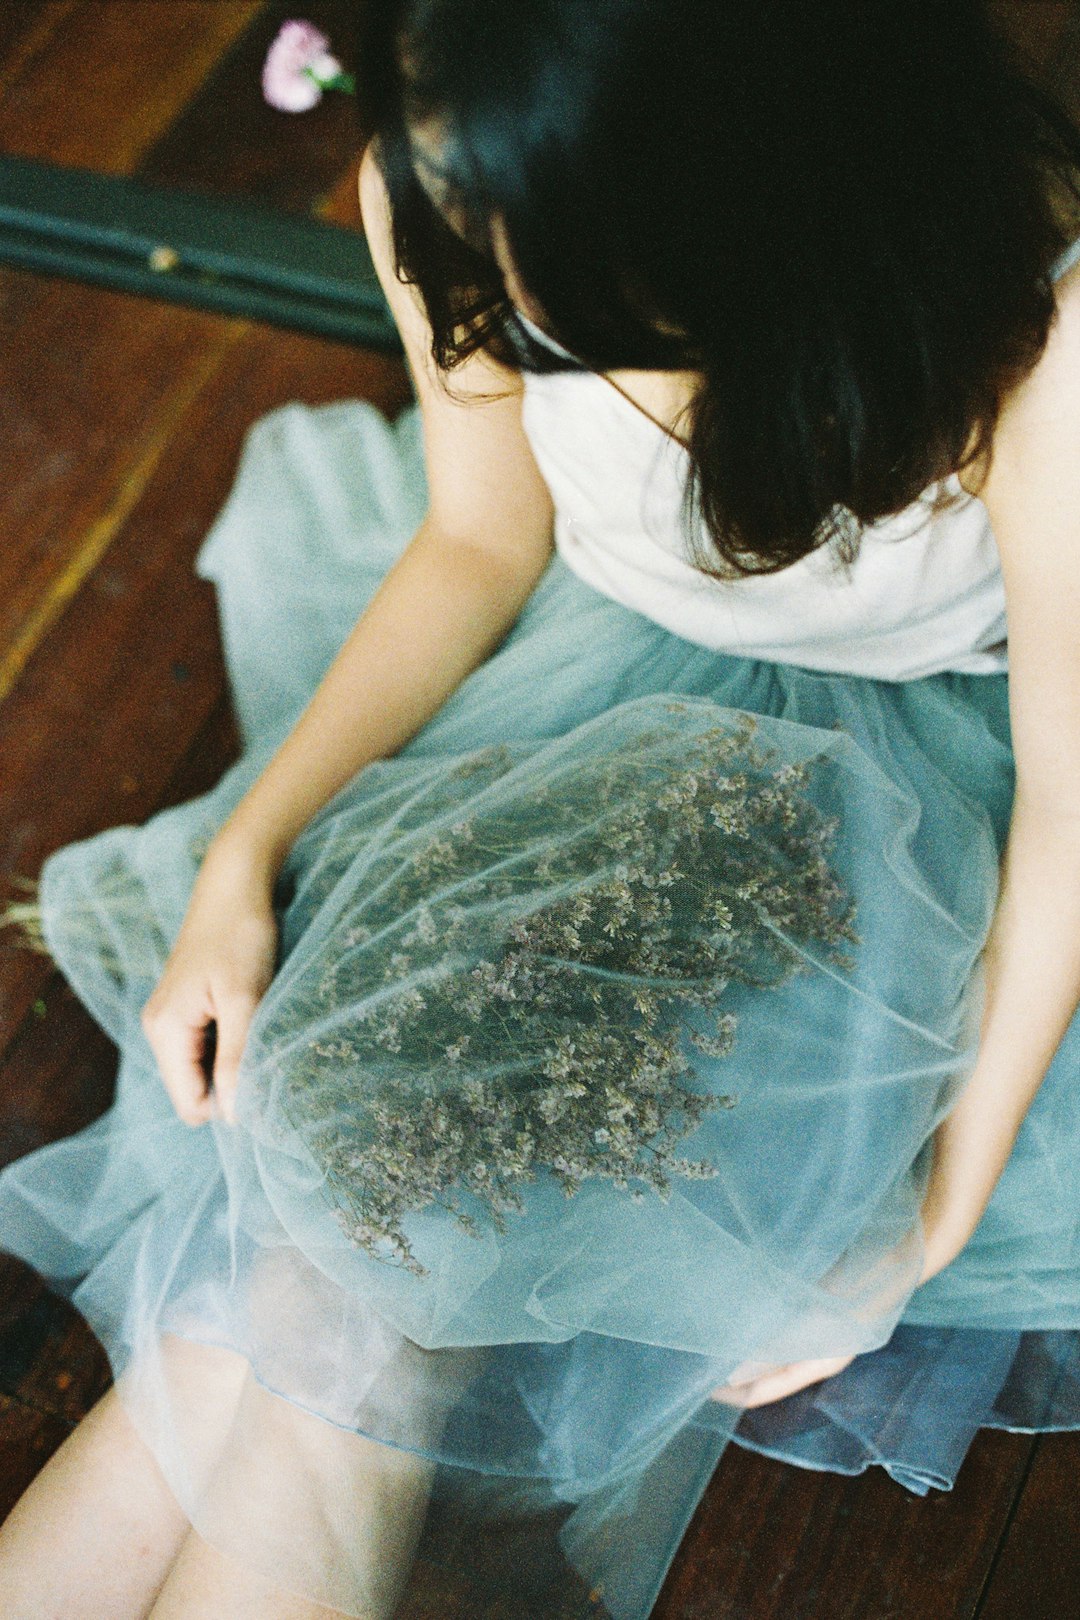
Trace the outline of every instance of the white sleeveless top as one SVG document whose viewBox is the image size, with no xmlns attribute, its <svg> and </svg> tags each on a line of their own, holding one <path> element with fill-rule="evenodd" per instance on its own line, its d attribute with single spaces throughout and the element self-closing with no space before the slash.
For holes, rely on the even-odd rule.
<svg viewBox="0 0 1080 1620">
<path fill-rule="evenodd" d="M 862 527 L 856 561 L 846 569 L 825 546 L 775 574 L 717 582 L 692 566 L 681 506 L 691 458 L 682 446 L 599 374 L 584 370 L 564 373 L 524 373 L 523 426 L 555 505 L 554 545 L 566 564 L 588 584 L 686 639 L 727 653 L 890 680 L 910 680 L 947 670 L 984 674 L 1007 669 L 1005 598 L 998 554 L 986 508 L 950 475 L 900 512 Z M 934 516 L 929 503 L 943 487 L 958 497 L 957 504 Z M 1080 258 L 1079 238 L 1053 267 L 1055 280 Z M 561 349 L 522 314 L 522 321 L 541 343 Z"/>
</svg>

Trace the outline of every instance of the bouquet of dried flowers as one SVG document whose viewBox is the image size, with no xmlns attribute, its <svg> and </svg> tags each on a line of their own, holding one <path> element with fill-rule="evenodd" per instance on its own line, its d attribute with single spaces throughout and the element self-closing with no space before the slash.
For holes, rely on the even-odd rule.
<svg viewBox="0 0 1080 1620">
<path fill-rule="evenodd" d="M 670 1197 L 669 1176 L 711 1177 L 716 1166 L 677 1157 L 674 1148 L 711 1110 L 738 1100 L 701 1089 L 692 1053 L 724 1058 L 735 1040 L 735 1017 L 723 1006 L 728 985 L 774 988 L 797 972 L 814 946 L 836 964 L 855 940 L 852 903 L 827 858 L 837 828 L 808 794 L 813 776 L 829 769 L 830 750 L 792 762 L 755 739 L 756 720 L 701 699 L 649 698 L 626 702 L 556 742 L 488 748 L 461 759 L 380 762 L 359 773 L 344 809 L 328 808 L 297 841 L 281 879 L 296 886 L 282 918 L 284 962 L 253 1022 L 242 1065 L 239 1118 L 271 1141 L 306 1145 L 351 1242 L 424 1275 L 402 1226 L 409 1212 L 440 1205 L 474 1236 L 480 1208 L 503 1233 L 506 1213 L 524 1211 L 520 1187 L 546 1172 L 571 1196 L 588 1178 L 606 1178 L 633 1198 Z"/>
</svg>

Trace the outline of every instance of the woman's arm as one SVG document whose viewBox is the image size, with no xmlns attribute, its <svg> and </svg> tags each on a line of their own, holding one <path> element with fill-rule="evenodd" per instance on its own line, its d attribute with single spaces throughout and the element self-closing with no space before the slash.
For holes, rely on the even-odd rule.
<svg viewBox="0 0 1080 1620">
<path fill-rule="evenodd" d="M 1010 667 L 1009 692 L 1017 786 L 999 900 L 985 955 L 986 995 L 977 1064 L 961 1096 L 934 1136 L 934 1160 L 923 1214 L 928 1253 L 924 1281 L 955 1257 L 975 1229 L 1014 1145 L 1018 1131 L 1080 999 L 1080 274 L 1077 268 L 1058 282 L 1058 314 L 1046 348 L 1033 373 L 1008 399 L 994 434 L 991 465 L 979 495 L 987 509 L 999 548 L 1006 590 Z"/>
<path fill-rule="evenodd" d="M 417 299 L 394 275 L 385 189 L 369 152 L 361 166 L 361 206 L 373 259 L 402 337 L 422 412 L 430 501 L 425 521 L 358 621 L 295 727 L 212 841 L 201 864 L 187 912 L 158 984 L 142 1009 L 142 1025 L 177 1115 L 191 1126 L 234 1118 L 240 1064 L 252 1017 L 275 972 L 279 933 L 273 902 L 274 880 L 293 842 L 306 823 L 364 764 L 399 750 L 506 634 L 548 563 L 552 552 L 553 505 L 521 426 L 521 377 L 476 353 L 455 372 L 453 395 L 443 388 L 430 359 L 431 331 Z"/>
<path fill-rule="evenodd" d="M 922 1213 L 925 1260 L 920 1283 L 942 1270 L 963 1249 L 987 1206 L 1031 1103 L 1080 1000 L 1080 265 L 1057 284 L 1059 317 L 1036 369 L 1006 403 L 995 430 L 990 468 L 978 494 L 987 508 L 1001 557 L 1007 597 L 1011 712 L 1017 788 L 998 902 L 984 957 L 986 991 L 978 1053 L 971 1079 L 935 1133 L 933 1161 Z M 711 1397 L 738 1407 L 763 1406 L 838 1373 L 855 1357 L 789 1363 L 744 1377 L 750 1365 L 739 1367 Z"/>
<path fill-rule="evenodd" d="M 460 683 L 504 638 L 552 557 L 553 505 L 521 425 L 522 378 L 479 351 L 452 374 L 453 398 L 436 374 L 430 354 L 431 332 L 416 294 L 394 276 L 386 190 L 369 147 L 360 169 L 361 209 L 372 257 L 401 335 L 422 413 L 430 507 L 422 525 L 361 616 L 294 729 L 212 842 L 207 861 L 233 863 L 274 875 L 303 826 L 366 762 L 393 754 L 430 718 Z"/>
</svg>

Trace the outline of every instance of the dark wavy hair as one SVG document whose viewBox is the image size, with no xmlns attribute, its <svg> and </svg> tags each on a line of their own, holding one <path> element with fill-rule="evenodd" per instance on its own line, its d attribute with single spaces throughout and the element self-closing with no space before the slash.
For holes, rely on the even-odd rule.
<svg viewBox="0 0 1080 1620">
<path fill-rule="evenodd" d="M 948 504 L 944 480 L 984 457 L 1005 396 L 1038 362 L 1055 313 L 1052 266 L 1080 228 L 1080 131 L 1056 99 L 1036 85 L 979 0 L 375 0 L 357 14 L 357 57 L 365 114 L 390 201 L 397 275 L 418 287 L 433 331 L 433 359 L 444 373 L 481 347 L 518 370 L 688 369 L 702 378 L 689 412 L 687 520 L 714 543 L 693 560 L 714 577 L 778 571 L 826 543 L 850 561 L 861 526 L 902 509 L 936 484 L 935 505 Z M 509 300 L 492 250 L 492 219 L 501 223 L 516 272 L 550 335 L 578 359 L 565 361 L 533 340 Z M 437 131 L 440 206 L 418 178 L 416 133 Z"/>
</svg>

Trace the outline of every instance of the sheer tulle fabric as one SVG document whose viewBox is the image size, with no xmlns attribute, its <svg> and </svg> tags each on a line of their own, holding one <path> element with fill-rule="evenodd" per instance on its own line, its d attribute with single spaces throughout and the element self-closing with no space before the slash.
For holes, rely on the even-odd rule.
<svg viewBox="0 0 1080 1620">
<path fill-rule="evenodd" d="M 276 410 L 251 430 L 234 488 L 204 546 L 198 569 L 216 584 L 245 753 L 206 796 L 58 851 L 44 867 L 41 896 L 48 948 L 121 1052 L 114 1106 L 86 1131 L 25 1156 L 0 1174 L 0 1240 L 72 1297 L 106 1347 L 126 1405 L 199 1533 L 280 1585 L 359 1617 L 422 1614 L 433 1601 L 472 1614 L 645 1617 L 728 1440 L 813 1468 L 855 1473 L 875 1462 L 911 1491 L 950 1487 L 978 1428 L 1080 1427 L 1080 1092 L 1075 1025 L 1058 1052 L 979 1228 L 959 1258 L 922 1288 L 920 1210 L 932 1133 L 970 1074 L 980 1007 L 979 957 L 994 906 L 1013 781 L 1004 678 L 945 675 L 897 685 L 727 657 L 686 642 L 591 590 L 555 559 L 508 639 L 397 757 L 359 773 L 295 844 L 280 880 L 281 962 L 244 1050 L 237 1124 L 188 1129 L 174 1117 L 138 1019 L 181 923 L 203 850 L 298 715 L 424 508 L 417 413 L 389 425 L 365 404 Z M 676 1145 L 711 1173 L 671 1177 L 667 1195 L 590 1174 L 570 1196 L 542 1163 L 501 1227 L 476 1191 L 461 1195 L 475 1232 L 439 1200 L 407 1210 L 399 1225 L 423 1274 L 348 1229 L 349 1171 L 334 1143 L 379 1146 L 372 1099 L 398 1097 L 425 1052 L 428 1118 L 468 1083 L 533 1084 L 543 1052 L 518 1035 L 469 1057 L 467 1012 L 427 1002 L 393 1044 L 378 1044 L 396 997 L 431 984 L 446 941 L 423 953 L 425 925 L 457 904 L 460 984 L 545 903 L 597 891 L 620 863 L 604 856 L 633 794 L 658 794 L 738 731 L 746 714 L 773 769 L 801 768 L 799 797 L 832 833 L 827 866 L 855 907 L 848 963 L 805 929 L 764 917 L 775 982 L 729 982 L 719 1008 L 736 1019 L 728 1055 L 686 1044 L 686 1090 L 723 1096 Z M 854 1352 L 843 1373 L 774 1405 L 743 1413 L 708 1397 L 736 1368 Z M 480 837 L 472 867 L 430 866 L 432 841 L 462 837 Z M 771 822 L 756 857 L 773 871 L 789 859 Z M 450 1056 L 429 1060 L 443 1019 Z M 566 969 L 579 987 L 595 969 Z"/>
</svg>

